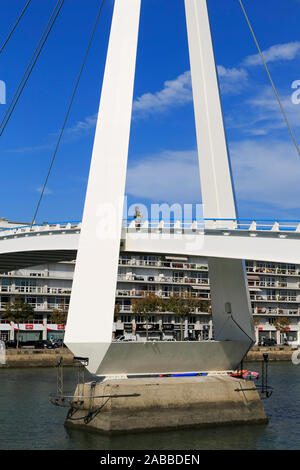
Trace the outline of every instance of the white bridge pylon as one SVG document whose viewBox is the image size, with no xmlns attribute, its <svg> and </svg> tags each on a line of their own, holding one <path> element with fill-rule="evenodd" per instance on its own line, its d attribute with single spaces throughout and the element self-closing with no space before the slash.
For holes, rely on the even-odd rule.
<svg viewBox="0 0 300 470">
<path fill-rule="evenodd" d="M 104 238 L 100 236 L 104 224 L 111 222 L 110 215 L 122 212 L 125 187 L 132 107 L 141 0 L 115 0 L 114 9 L 92 159 L 88 184 L 67 326 L 65 341 L 75 355 L 89 358 L 89 370 L 93 373 L 108 375 L 114 373 L 141 373 L 153 372 L 153 361 L 157 366 L 154 372 L 164 372 L 168 370 L 184 372 L 199 368 L 205 371 L 205 365 L 197 354 L 197 346 L 191 344 L 175 347 L 165 344 L 160 350 L 148 344 L 143 358 L 143 353 L 135 354 L 137 345 L 117 345 L 112 342 L 112 329 L 122 224 L 122 220 L 116 220 L 111 236 Z M 199 160 L 203 204 L 206 218 L 236 219 L 235 203 L 220 101 L 219 91 L 206 0 L 185 0 L 187 25 Z M 230 356 L 229 351 L 216 353 L 214 363 L 208 363 L 213 368 L 237 365 L 254 341 L 254 331 L 244 261 L 219 257 L 209 259 L 213 319 L 215 331 L 215 339 L 221 342 L 229 341 L 241 345 L 239 354 L 232 354 L 232 361 L 226 361 Z M 127 362 L 121 364 L 119 346 L 127 356 Z M 201 345 L 202 359 L 210 354 L 203 354 Z M 87 299 L 83 292 L 90 292 Z"/>
</svg>

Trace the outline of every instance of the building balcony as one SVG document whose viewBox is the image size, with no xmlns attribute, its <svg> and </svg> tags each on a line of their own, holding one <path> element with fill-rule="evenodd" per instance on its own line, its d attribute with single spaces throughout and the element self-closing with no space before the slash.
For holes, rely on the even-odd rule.
<svg viewBox="0 0 300 470">
<path fill-rule="evenodd" d="M 287 288 L 288 286 L 288 284 L 287 282 L 279 281 L 255 281 L 249 280 L 248 283 L 250 290 L 252 286 L 253 287 L 255 287 L 262 288 L 260 287 L 271 288 Z M 293 288 L 295 286 L 290 286 L 288 287 Z M 300 288 L 300 283 L 299 286 Z"/>
<path fill-rule="evenodd" d="M 273 268 L 261 267 L 247 267 L 246 269 L 247 273 L 251 274 L 255 273 L 259 274 L 278 275 L 298 276 L 300 275 L 298 270 L 292 269 L 284 269 L 277 267 Z"/>
<path fill-rule="evenodd" d="M 71 289 L 59 288 L 47 288 L 46 290 L 47 294 L 52 294 L 59 295 L 63 294 L 64 295 L 71 295 Z"/>
<path fill-rule="evenodd" d="M 173 292 L 163 291 L 159 291 L 137 290 L 136 289 L 130 290 L 125 290 L 117 289 L 116 293 L 116 297 L 143 297 L 146 295 L 151 293 L 163 298 L 169 298 L 174 294 Z M 210 294 L 209 293 L 195 292 L 190 292 L 186 291 L 184 292 L 176 292 L 176 295 L 183 297 L 187 295 L 191 296 L 193 298 L 197 298 L 201 299 L 206 300 L 210 298 Z"/>
<path fill-rule="evenodd" d="M 201 278 L 179 277 L 153 276 L 142 275 L 128 274 L 119 274 L 117 280 L 123 282 L 147 282 L 160 283 L 187 284 L 206 285 L 210 284 L 207 278 Z"/>
<path fill-rule="evenodd" d="M 20 294 L 43 294 L 66 295 L 71 295 L 71 289 L 61 288 L 48 288 L 45 286 L 35 286 L 37 287 L 29 286 L 23 286 L 19 287 L 9 286 L 0 286 L 0 293 L 8 293 L 17 295 Z"/>
<path fill-rule="evenodd" d="M 274 295 L 257 295 L 251 294 L 250 297 L 251 301 L 262 301 L 269 302 L 267 301 L 275 302 L 273 301 L 282 302 L 298 302 L 297 296 L 292 296 L 280 295 L 282 296 Z"/>
<path fill-rule="evenodd" d="M 296 315 L 300 315 L 300 309 L 291 309 L 273 308 L 273 309 L 261 307 L 256 307 L 252 309 L 252 313 L 255 315 L 280 315 L 287 316 Z"/>
<path fill-rule="evenodd" d="M 12 287 L 10 286 L 0 286 L 0 292 L 3 293 L 8 293 L 12 292 Z"/>
<path fill-rule="evenodd" d="M 23 270 L 18 270 L 20 271 L 14 271 L 0 274 L 0 277 L 7 278 L 14 278 L 18 279 L 23 278 L 42 278 L 43 280 L 48 279 L 68 280 L 72 281 L 73 279 L 73 272 L 66 273 L 62 273 L 58 272 L 57 273 L 40 271 L 35 273 Z"/>
<path fill-rule="evenodd" d="M 18 287 L 12 288 L 11 292 L 17 294 L 41 294 L 45 292 L 45 291 L 43 288 L 43 287 L 21 286 L 23 287 Z"/>
<path fill-rule="evenodd" d="M 183 263 L 171 261 L 156 260 L 143 260 L 128 258 L 119 258 L 119 266 L 123 266 L 146 267 L 153 267 L 173 269 L 193 270 L 202 271 L 208 271 L 208 267 L 204 265 L 193 263 Z"/>
</svg>

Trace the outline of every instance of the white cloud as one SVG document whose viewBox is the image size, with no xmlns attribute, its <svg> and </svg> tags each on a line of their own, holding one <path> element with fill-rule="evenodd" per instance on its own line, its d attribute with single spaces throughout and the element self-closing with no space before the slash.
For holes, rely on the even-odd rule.
<svg viewBox="0 0 300 470">
<path fill-rule="evenodd" d="M 65 134 L 66 137 L 78 138 L 80 136 L 87 131 L 88 131 L 94 128 L 97 122 L 97 119 L 98 113 L 95 113 L 94 115 L 88 116 L 82 120 L 81 121 L 77 121 L 74 125 L 66 129 Z"/>
<path fill-rule="evenodd" d="M 190 71 L 186 71 L 175 79 L 166 81 L 162 89 L 154 93 L 146 93 L 136 99 L 133 104 L 133 108 L 134 116 L 145 116 L 152 114 L 162 113 L 167 111 L 172 108 L 184 105 L 192 102 L 192 94 L 191 73 Z M 248 79 L 248 75 L 246 69 L 226 68 L 220 65 L 217 68 L 221 89 L 224 94 L 232 94 L 239 93 L 244 87 Z"/>
<path fill-rule="evenodd" d="M 286 129 L 288 134 L 288 128 L 281 111 L 278 102 L 272 89 L 269 87 L 264 89 L 258 94 L 247 101 L 246 102 L 245 106 L 250 105 L 252 112 L 256 117 L 256 124 L 260 128 L 255 130 L 265 131 L 266 134 L 272 130 Z M 300 106 L 296 105 L 292 102 L 291 95 L 285 95 L 280 93 L 281 102 L 286 113 L 291 126 L 296 130 L 300 125 Z"/>
<path fill-rule="evenodd" d="M 280 131 L 282 136 L 283 131 L 288 138 L 289 133 L 288 128 L 281 111 L 274 93 L 271 87 L 263 87 L 256 93 L 244 101 L 238 104 L 227 113 L 226 112 L 225 121 L 227 129 L 235 129 L 247 134 L 256 136 L 263 135 L 267 135 L 274 131 Z M 291 93 L 287 94 L 286 89 L 284 92 L 279 91 L 280 98 L 292 128 L 296 136 L 300 138 L 300 105 L 297 105 L 292 102 L 292 88 Z"/>
<path fill-rule="evenodd" d="M 88 116 L 82 120 L 78 121 L 73 125 L 65 129 L 61 145 L 75 141 L 81 138 L 87 134 L 90 130 L 94 129 L 97 121 L 98 112 L 94 114 L 90 116 Z M 48 139 L 49 137 L 50 142 L 46 144 L 33 146 L 21 147 L 4 150 L 3 151 L 7 153 L 25 154 L 26 153 L 41 152 L 47 150 L 54 150 L 60 131 L 58 131 L 55 133 L 49 134 Z"/>
<path fill-rule="evenodd" d="M 264 58 L 267 63 L 272 63 L 280 61 L 290 61 L 295 59 L 300 53 L 300 42 L 297 41 L 287 43 L 274 45 L 267 49 L 262 51 Z M 245 58 L 242 63 L 243 65 L 248 67 L 260 65 L 262 64 L 261 58 L 259 54 L 254 54 L 256 55 L 251 55 Z"/>
<path fill-rule="evenodd" d="M 226 68 L 220 65 L 217 68 L 222 93 L 227 94 L 236 94 L 240 93 L 248 82 L 248 74 L 246 70 L 242 68 L 239 69 L 235 68 Z"/>
<path fill-rule="evenodd" d="M 248 140 L 230 144 L 230 149 L 233 172 L 238 200 L 268 204 L 278 208 L 278 210 L 287 209 L 300 208 L 300 160 L 292 144 L 276 140 L 254 141 Z"/>
<path fill-rule="evenodd" d="M 51 189 L 47 188 L 45 188 L 44 193 L 44 195 L 49 195 L 53 194 L 53 191 Z M 36 190 L 38 193 L 41 193 L 43 188 L 42 187 L 42 186 L 39 187 L 37 187 Z"/>
<path fill-rule="evenodd" d="M 191 76 L 190 71 L 186 71 L 173 80 L 165 81 L 163 89 L 155 93 L 145 93 L 134 101 L 133 108 L 134 115 L 145 115 L 164 112 L 170 108 L 175 106 L 179 106 L 192 102 Z"/>
<path fill-rule="evenodd" d="M 52 142 L 51 144 L 47 144 L 41 145 L 21 147 L 3 150 L 2 151 L 2 152 L 9 153 L 21 154 L 37 152 L 41 152 L 43 151 L 52 149 L 54 144 Z"/>
<path fill-rule="evenodd" d="M 148 156 L 134 164 L 128 167 L 127 176 L 126 192 L 140 199 L 145 198 L 157 201 L 186 203 L 197 202 L 201 202 L 200 182 L 196 151 L 165 151 L 157 154 Z"/>
<path fill-rule="evenodd" d="M 263 141 L 246 140 L 229 144 L 237 199 L 239 203 L 258 204 L 262 206 L 266 204 L 275 208 L 281 213 L 290 209 L 300 208 L 300 160 L 291 143 L 268 139 Z M 182 204 L 187 203 L 201 203 L 201 196 L 200 181 L 196 149 L 188 151 L 167 151 L 141 159 L 128 169 L 126 193 L 130 194 L 140 200 L 147 199 L 171 203 L 178 202 Z"/>
<path fill-rule="evenodd" d="M 153 93 L 148 92 L 142 95 L 135 100 L 133 106 L 134 116 L 147 116 L 151 114 L 163 113 L 172 108 L 184 105 L 188 103 L 192 102 L 192 96 L 191 75 L 190 71 L 186 71 L 173 80 L 165 81 L 162 89 Z M 262 64 L 259 54 L 247 56 L 242 62 L 242 67 L 227 68 L 221 65 L 217 67 L 221 90 L 223 94 L 239 94 L 248 84 L 248 72 L 245 68 Z M 296 41 L 287 43 L 274 45 L 263 51 L 264 59 L 269 63 L 294 60 L 300 53 L 300 41 Z"/>
</svg>

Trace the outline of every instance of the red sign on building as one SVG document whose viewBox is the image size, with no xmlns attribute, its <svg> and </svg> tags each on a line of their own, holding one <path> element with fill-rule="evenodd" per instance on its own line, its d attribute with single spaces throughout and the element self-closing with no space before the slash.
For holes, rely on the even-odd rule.
<svg viewBox="0 0 300 470">
<path fill-rule="evenodd" d="M 33 330 L 33 325 L 31 324 L 27 325 L 25 325 L 25 329 L 28 330 Z"/>
<path fill-rule="evenodd" d="M 64 330 L 65 328 L 65 326 L 63 325 L 57 325 L 57 329 L 60 330 Z"/>
</svg>

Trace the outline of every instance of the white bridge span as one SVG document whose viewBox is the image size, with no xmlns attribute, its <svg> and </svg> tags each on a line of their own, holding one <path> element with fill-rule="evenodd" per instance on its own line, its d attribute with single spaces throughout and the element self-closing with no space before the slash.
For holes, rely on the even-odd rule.
<svg viewBox="0 0 300 470">
<path fill-rule="evenodd" d="M 123 222 L 121 241 L 121 250 L 133 252 L 163 253 L 201 256 L 209 258 L 245 259 L 300 264 L 300 221 L 253 221 L 209 219 L 203 222 L 183 223 L 179 222 L 171 223 L 143 221 Z M 0 231 L 0 272 L 4 272 L 45 263 L 72 260 L 76 258 L 81 228 L 81 222 L 66 222 L 60 223 L 28 226 L 5 229 Z M 99 244 L 106 235 L 100 231 L 99 236 Z"/>
</svg>

